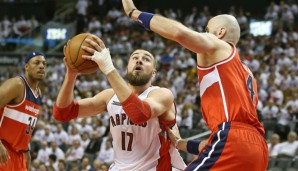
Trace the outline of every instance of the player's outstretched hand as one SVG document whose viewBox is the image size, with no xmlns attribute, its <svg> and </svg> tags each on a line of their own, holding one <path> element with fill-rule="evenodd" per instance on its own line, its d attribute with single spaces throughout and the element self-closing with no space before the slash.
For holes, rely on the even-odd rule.
<svg viewBox="0 0 298 171">
<path fill-rule="evenodd" d="M 9 159 L 10 158 L 6 149 L 2 143 L 1 141 L 0 143 L 0 165 L 5 165 Z"/>
<path fill-rule="evenodd" d="M 94 35 L 92 35 L 92 40 L 87 38 L 85 41 L 89 44 L 90 44 L 90 47 L 86 46 L 82 46 L 82 48 L 90 54 L 94 54 L 92 56 L 86 55 L 82 55 L 82 58 L 96 62 L 102 72 L 106 75 L 115 69 L 115 68 L 112 62 L 109 49 L 106 48 L 105 45 L 102 40 L 98 37 Z"/>
</svg>

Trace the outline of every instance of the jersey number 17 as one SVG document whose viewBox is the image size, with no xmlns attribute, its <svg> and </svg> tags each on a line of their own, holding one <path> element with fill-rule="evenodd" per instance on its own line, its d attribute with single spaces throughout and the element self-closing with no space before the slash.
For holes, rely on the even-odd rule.
<svg viewBox="0 0 298 171">
<path fill-rule="evenodd" d="M 128 151 L 132 151 L 133 135 L 133 133 L 125 132 L 121 132 L 122 140 L 122 150 Z M 127 147 L 126 145 L 126 141 L 128 141 Z"/>
</svg>

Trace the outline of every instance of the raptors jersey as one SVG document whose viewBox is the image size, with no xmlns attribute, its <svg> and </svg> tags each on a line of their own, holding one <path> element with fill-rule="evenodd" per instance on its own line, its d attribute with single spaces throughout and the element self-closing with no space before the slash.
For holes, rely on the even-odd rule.
<svg viewBox="0 0 298 171">
<path fill-rule="evenodd" d="M 130 121 L 128 117 L 125 113 L 116 95 L 114 95 L 109 102 L 107 106 L 107 110 L 109 114 L 110 118 L 110 129 L 113 139 L 113 147 L 115 154 L 115 163 L 110 168 L 110 170 L 133 171 L 166 170 L 164 171 L 171 170 L 171 159 L 169 155 L 170 143 L 163 135 L 160 125 L 160 121 L 158 117 L 149 119 L 148 121 L 142 124 L 135 124 Z M 153 86 L 146 89 L 143 93 L 138 96 L 141 100 L 145 99 L 150 92 L 155 89 L 160 87 Z M 180 155 L 178 152 L 176 154 Z"/>
<path fill-rule="evenodd" d="M 256 108 L 258 100 L 257 89 L 257 84 L 249 68 L 241 62 L 238 52 L 235 46 L 233 46 L 233 51 L 230 57 L 211 66 L 205 67 L 197 66 L 198 72 L 198 78 L 200 89 L 201 104 L 203 116 L 208 126 L 213 132 L 217 130 L 217 126 L 224 122 L 232 122 L 234 121 L 248 124 L 254 126 L 263 136 L 264 130 L 259 121 L 257 115 Z"/>
<path fill-rule="evenodd" d="M 21 103 L 14 105 L 7 105 L 0 109 L 0 139 L 10 145 L 13 150 L 17 151 L 24 151 L 28 150 L 28 146 L 31 136 L 33 129 L 35 126 L 38 116 L 41 103 L 40 91 L 38 88 L 38 95 L 34 95 L 33 91 L 30 87 L 25 78 L 21 76 L 20 78 L 22 79 L 25 85 L 24 93 L 24 97 Z"/>
</svg>

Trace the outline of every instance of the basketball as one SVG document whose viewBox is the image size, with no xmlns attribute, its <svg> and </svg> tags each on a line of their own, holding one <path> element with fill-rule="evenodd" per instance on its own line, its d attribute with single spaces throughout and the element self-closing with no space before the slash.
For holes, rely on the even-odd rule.
<svg viewBox="0 0 298 171">
<path fill-rule="evenodd" d="M 82 55 L 92 55 L 94 54 L 90 54 L 81 48 L 81 46 L 90 46 L 88 43 L 84 42 L 86 38 L 92 39 L 91 34 L 87 33 L 81 33 L 83 34 L 79 34 L 70 39 L 71 40 L 67 43 L 65 51 L 65 58 L 66 56 L 68 66 L 74 70 L 82 74 L 90 74 L 95 72 L 99 69 L 97 64 L 93 61 L 89 60 L 86 60 L 82 58 Z"/>
</svg>

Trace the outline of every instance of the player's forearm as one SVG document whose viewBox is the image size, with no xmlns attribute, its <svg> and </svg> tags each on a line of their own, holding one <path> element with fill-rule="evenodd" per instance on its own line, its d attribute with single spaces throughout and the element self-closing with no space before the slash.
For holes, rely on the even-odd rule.
<svg viewBox="0 0 298 171">
<path fill-rule="evenodd" d="M 66 75 L 65 79 L 57 97 L 55 104 L 54 102 L 53 111 L 53 116 L 55 120 L 62 122 L 67 122 L 73 119 L 78 117 L 79 110 L 79 106 L 77 102 L 73 101 L 73 94 L 74 84 L 76 79 L 76 75 Z"/>
<path fill-rule="evenodd" d="M 180 23 L 174 20 L 166 18 L 162 16 L 158 15 L 154 15 L 150 23 L 150 28 L 153 32 L 157 33 L 163 37 L 177 42 L 180 43 L 182 42 L 183 36 L 184 36 L 183 31 L 185 27 Z"/>
<path fill-rule="evenodd" d="M 121 102 L 127 99 L 130 95 L 132 91 L 129 87 L 128 85 L 120 75 L 117 70 L 114 70 L 108 74 L 107 77 L 108 80 L 110 84 L 117 96 L 120 102 Z"/>
<path fill-rule="evenodd" d="M 171 40 L 179 42 L 181 35 L 180 37 L 181 29 L 182 31 L 184 26 L 178 22 L 174 20 L 169 19 L 162 16 L 158 15 L 155 14 L 152 18 L 150 22 L 150 30 L 155 31 L 153 32 L 157 33 L 163 37 L 164 37 Z M 131 18 L 132 19 L 137 22 L 138 22 L 138 19 L 142 11 L 138 10 L 134 10 L 132 13 Z"/>
<path fill-rule="evenodd" d="M 137 8 L 132 0 L 122 0 L 123 7 L 126 14 L 129 17 L 133 20 L 140 23 L 143 26 L 147 29 L 149 29 L 168 39 L 175 41 L 181 44 L 185 38 L 184 35 L 188 28 L 182 24 L 176 21 L 159 15 L 148 13 L 145 12 L 138 9 Z"/>
<path fill-rule="evenodd" d="M 204 148 L 208 141 L 206 140 L 201 140 L 203 141 L 197 140 L 190 140 L 182 139 L 178 139 L 175 144 L 176 144 L 176 148 L 183 151 L 196 155 Z"/>
<path fill-rule="evenodd" d="M 66 75 L 61 88 L 57 97 L 56 101 L 56 105 L 61 108 L 63 108 L 69 105 L 73 100 L 73 95 L 74 87 L 76 79 L 76 75 Z"/>
<path fill-rule="evenodd" d="M 140 23 L 141 25 L 147 29 L 149 29 L 163 37 L 173 41 L 175 41 L 191 51 L 197 53 L 201 53 L 209 51 L 213 49 L 214 44 L 210 44 L 210 37 L 198 33 L 188 28 L 181 23 L 177 21 L 167 18 L 163 16 L 144 12 L 137 10 L 133 10 L 131 13 L 130 17 L 135 21 Z"/>
</svg>

